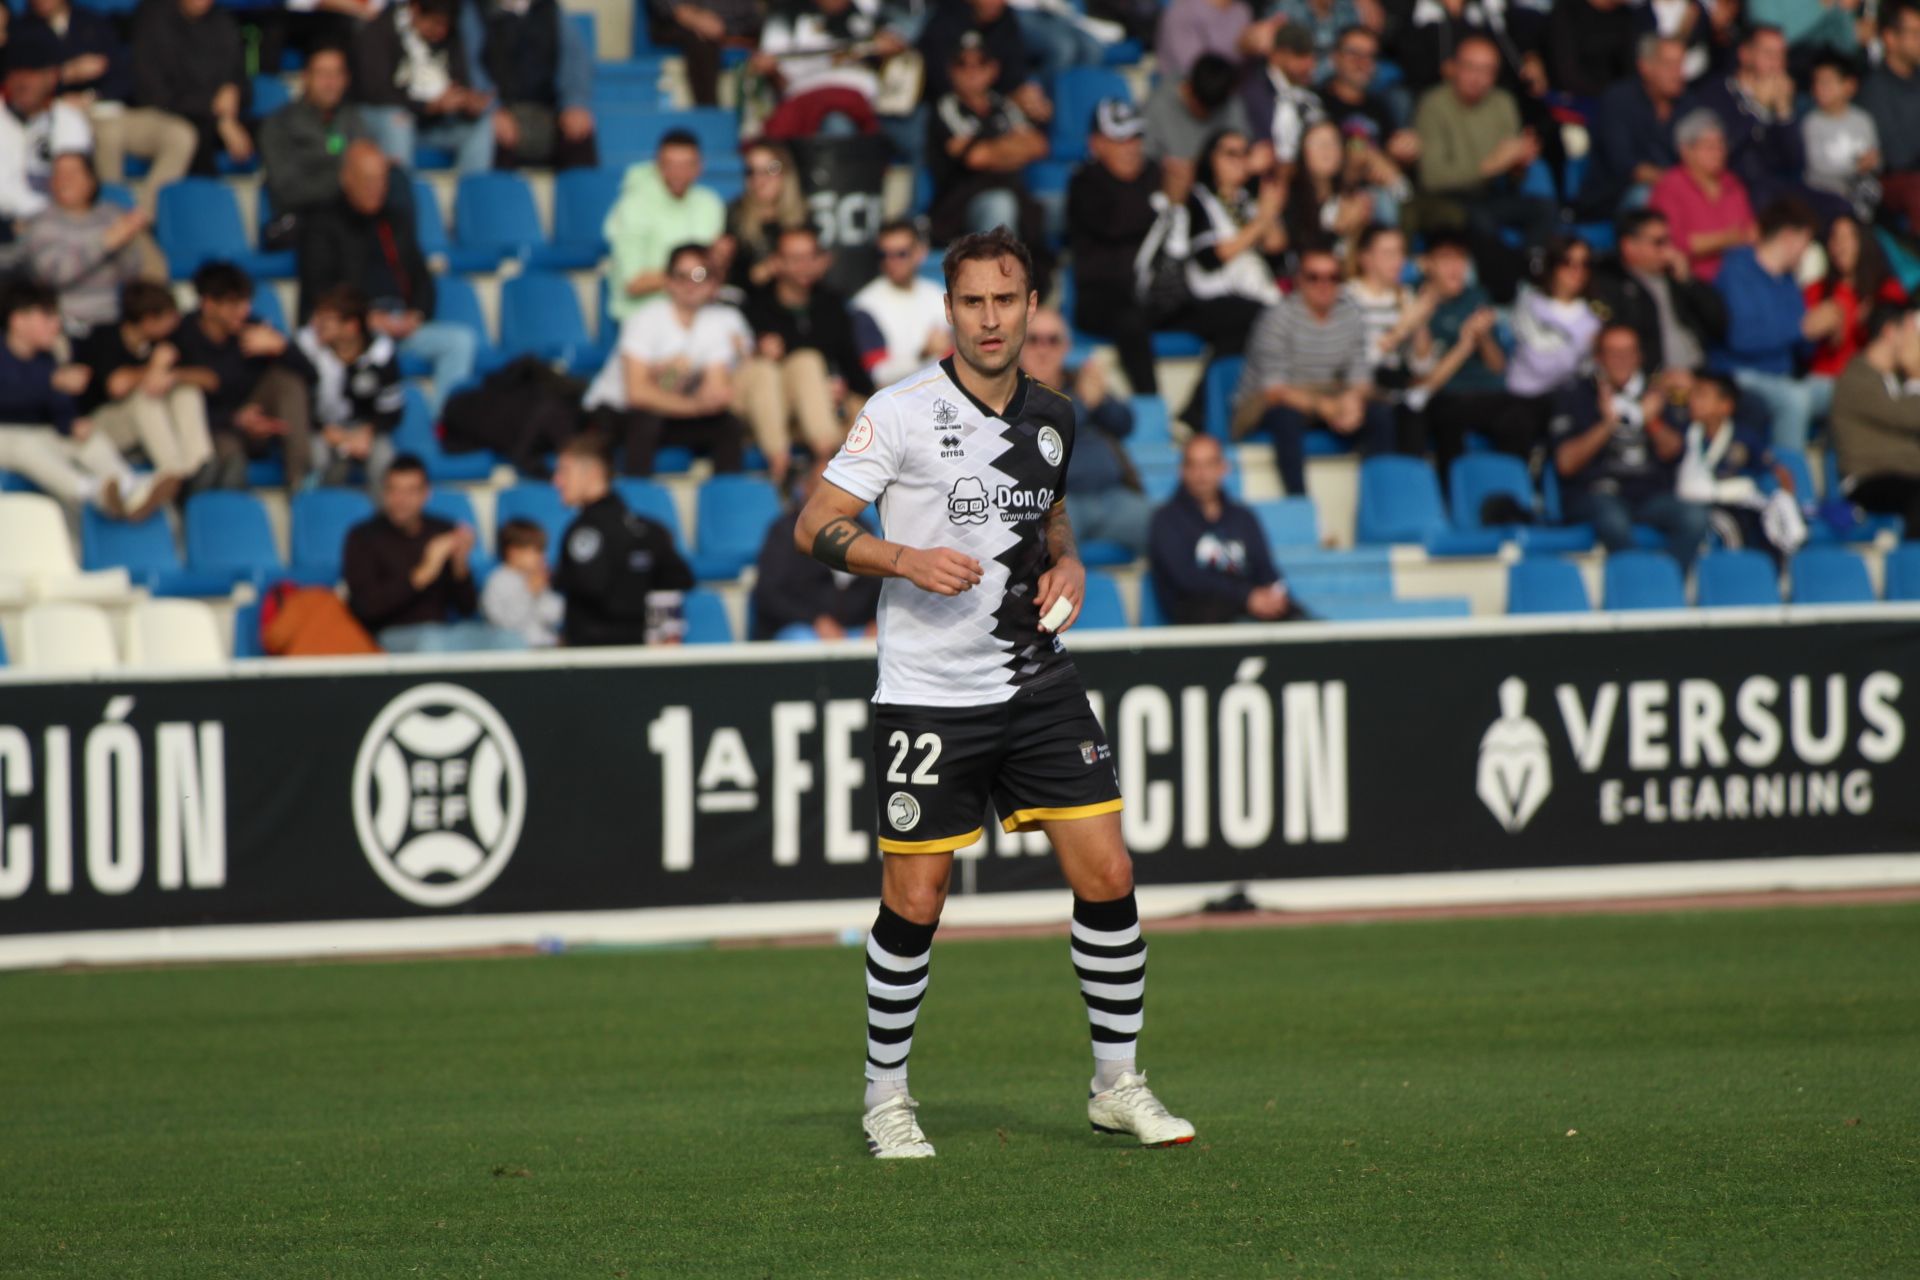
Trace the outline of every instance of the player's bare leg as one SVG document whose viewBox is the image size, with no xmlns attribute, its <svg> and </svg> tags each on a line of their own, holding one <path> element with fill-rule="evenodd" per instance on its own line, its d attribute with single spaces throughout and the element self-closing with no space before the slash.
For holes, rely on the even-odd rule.
<svg viewBox="0 0 1920 1280">
<path fill-rule="evenodd" d="M 1071 952 L 1089 1017 L 1096 1071 L 1089 1087 L 1089 1120 L 1096 1132 L 1134 1134 L 1143 1145 L 1170 1146 L 1192 1142 L 1194 1126 L 1169 1114 L 1149 1090 L 1135 1062 L 1136 1040 L 1143 1023 L 1146 945 L 1140 931 L 1130 856 L 1125 848 L 1119 812 L 1069 819 L 1043 819 L 1041 823 L 1074 895 Z"/>
<path fill-rule="evenodd" d="M 931 941 L 948 893 L 953 859 L 950 851 L 920 854 L 885 854 L 883 860 L 882 906 L 867 944 L 868 1037 L 864 1128 L 871 1153 L 880 1158 L 925 1158 L 936 1154 L 912 1114 L 917 1105 L 908 1092 L 907 1063 L 915 1020 L 927 986 Z"/>
</svg>

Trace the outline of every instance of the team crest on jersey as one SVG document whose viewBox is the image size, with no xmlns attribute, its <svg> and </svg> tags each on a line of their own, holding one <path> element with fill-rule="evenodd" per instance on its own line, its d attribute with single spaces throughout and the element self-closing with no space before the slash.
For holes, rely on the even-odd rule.
<svg viewBox="0 0 1920 1280">
<path fill-rule="evenodd" d="M 959 411 L 955 406 L 943 399 L 936 401 L 934 408 L 934 420 L 937 428 L 944 430 L 952 426 L 959 419 Z"/>
<path fill-rule="evenodd" d="M 920 805 L 911 794 L 897 791 L 890 796 L 887 805 L 888 820 L 895 829 L 903 832 L 908 831 L 917 825 L 921 815 Z"/>
<path fill-rule="evenodd" d="M 1041 455 L 1049 466 L 1059 466 L 1063 455 L 1063 445 L 1060 435 L 1052 426 L 1042 427 L 1038 434 L 1036 442 Z"/>
<path fill-rule="evenodd" d="M 988 520 L 989 498 L 983 483 L 979 478 L 972 476 L 961 476 L 955 481 L 948 499 L 949 517 L 954 524 L 983 524 Z"/>
</svg>

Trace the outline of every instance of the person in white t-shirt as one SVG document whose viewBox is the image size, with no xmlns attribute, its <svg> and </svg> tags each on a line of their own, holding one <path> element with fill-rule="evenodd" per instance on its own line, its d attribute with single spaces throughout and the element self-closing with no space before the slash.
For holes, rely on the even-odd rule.
<svg viewBox="0 0 1920 1280">
<path fill-rule="evenodd" d="M 59 49 L 48 32 L 23 33 L 6 50 L 6 71 L 3 84 L 5 105 L 0 111 L 0 218 L 20 224 L 48 209 L 52 162 L 56 155 L 91 152 L 93 136 L 85 114 L 55 99 L 60 77 Z"/>
<path fill-rule="evenodd" d="M 952 349 L 952 332 L 945 315 L 943 287 L 918 274 L 928 249 L 913 221 L 899 218 L 882 226 L 876 238 L 882 273 L 853 296 L 851 306 L 873 320 L 884 342 L 884 352 L 871 371 L 876 384 L 884 385 L 897 381 Z"/>
<path fill-rule="evenodd" d="M 734 373 L 753 343 L 751 333 L 738 310 L 715 302 L 720 283 L 708 247 L 685 243 L 669 253 L 665 294 L 644 304 L 623 321 L 618 343 L 584 397 L 589 427 L 625 444 L 625 474 L 652 475 L 657 450 L 663 445 L 690 448 L 709 457 L 717 473 L 740 471 L 746 430 L 731 410 L 735 400 Z"/>
</svg>

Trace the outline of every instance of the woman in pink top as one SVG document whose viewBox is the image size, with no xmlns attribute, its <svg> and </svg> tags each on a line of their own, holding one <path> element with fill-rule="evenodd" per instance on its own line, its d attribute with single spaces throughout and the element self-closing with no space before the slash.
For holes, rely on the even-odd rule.
<svg viewBox="0 0 1920 1280">
<path fill-rule="evenodd" d="M 1727 170 L 1728 147 L 1718 115 L 1703 107 L 1682 116 L 1674 130 L 1682 163 L 1666 172 L 1653 186 L 1649 206 L 1666 217 L 1675 243 L 1687 254 L 1694 278 L 1710 283 L 1717 274 L 1724 251 L 1755 242 L 1755 216 L 1742 182 Z"/>
</svg>

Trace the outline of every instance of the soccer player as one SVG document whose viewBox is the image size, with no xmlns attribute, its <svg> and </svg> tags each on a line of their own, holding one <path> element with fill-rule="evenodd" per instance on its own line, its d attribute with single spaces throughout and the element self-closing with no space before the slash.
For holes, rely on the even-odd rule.
<svg viewBox="0 0 1920 1280">
<path fill-rule="evenodd" d="M 1090 1019 L 1095 1069 L 1087 1110 L 1095 1131 L 1133 1135 L 1148 1146 L 1190 1143 L 1195 1128 L 1160 1105 L 1135 1067 L 1135 1042 L 1142 1025 L 1145 959 L 1111 751 L 1074 666 L 1057 637 L 1077 619 L 1086 584 L 1062 493 L 1073 444 L 1073 413 L 1066 397 L 1020 371 L 1021 347 L 1037 304 L 1030 253 L 1005 227 L 955 240 L 943 261 L 955 353 L 873 396 L 796 522 L 795 545 L 838 571 L 882 577 L 874 746 L 883 851 L 882 903 L 866 949 L 868 1016 L 864 1129 L 871 1152 L 882 1159 L 935 1155 L 915 1118 L 906 1069 L 916 1015 L 927 987 L 931 942 L 947 896 L 954 852 L 979 840 L 989 798 L 1007 831 L 1044 830 L 1074 895 L 1070 953 Z M 868 532 L 856 518 L 874 502 L 890 541 Z M 1069 608 L 1050 635 L 1041 622 L 1064 599 Z"/>
</svg>

